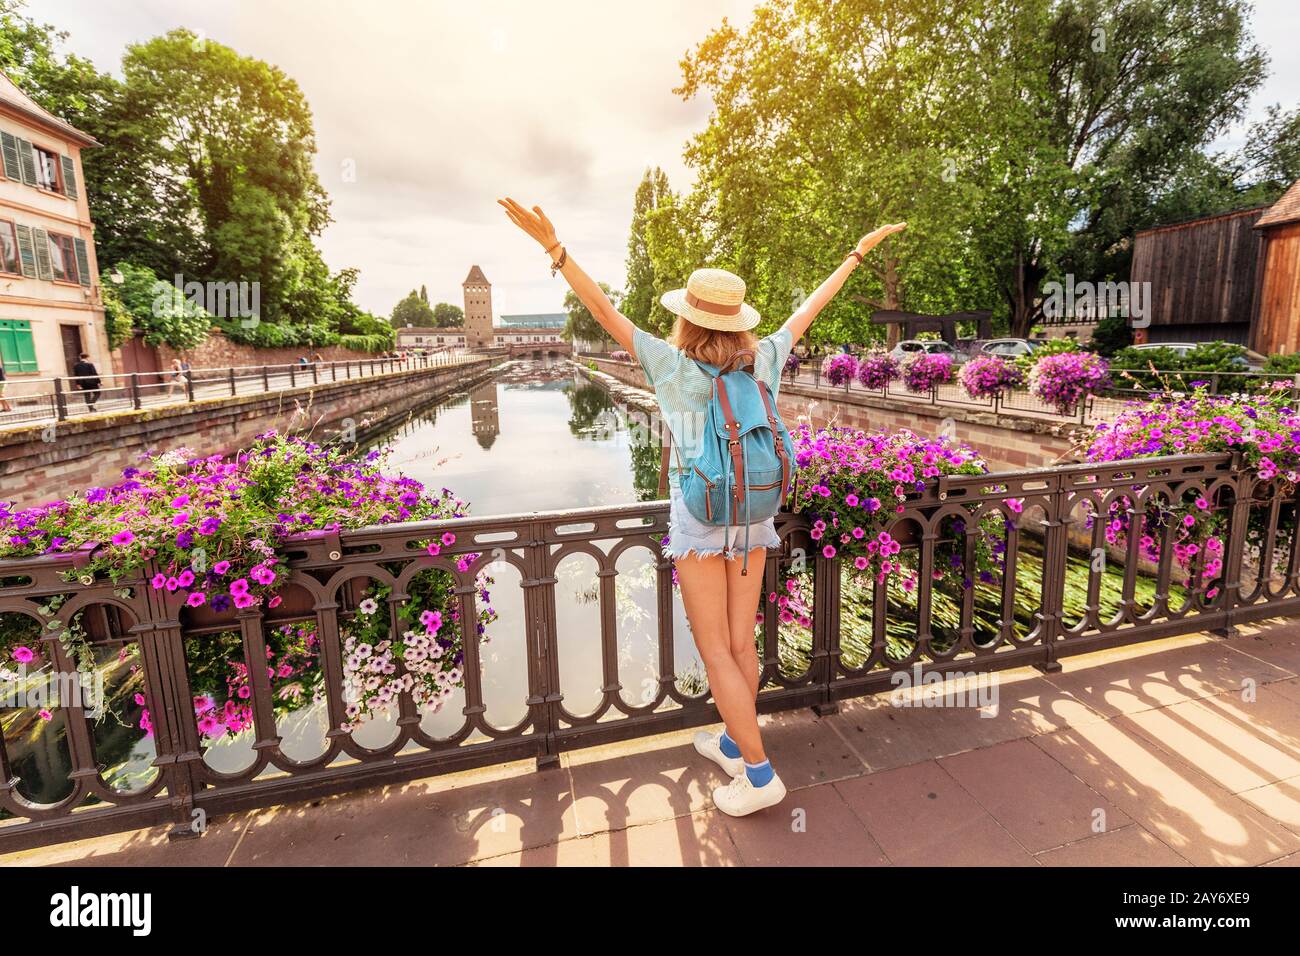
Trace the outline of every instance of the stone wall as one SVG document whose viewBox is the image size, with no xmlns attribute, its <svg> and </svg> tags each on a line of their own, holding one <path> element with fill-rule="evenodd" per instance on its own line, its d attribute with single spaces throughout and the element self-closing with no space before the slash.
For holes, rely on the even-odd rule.
<svg viewBox="0 0 1300 956">
<path fill-rule="evenodd" d="M 778 408 L 789 425 L 806 415 L 815 427 L 833 423 L 870 431 L 891 431 L 906 427 L 922 435 L 938 435 L 950 420 L 956 438 L 976 449 L 994 471 L 1045 467 L 1068 457 L 1074 444 L 1070 434 L 1075 427 L 1039 419 L 944 406 L 930 406 L 835 389 L 783 382 L 778 394 Z M 592 361 L 603 372 L 628 385 L 647 388 L 639 363 L 584 356 L 583 361 Z"/>
<path fill-rule="evenodd" d="M 182 352 L 165 345 L 156 348 L 161 368 L 166 369 L 175 358 L 188 359 L 193 368 L 218 368 L 292 364 L 305 357 L 310 360 L 318 352 L 325 361 L 355 361 L 368 359 L 380 353 L 361 352 L 340 346 L 313 347 L 257 348 L 232 341 L 219 330 L 214 329 L 205 341 L 195 348 Z"/>
<path fill-rule="evenodd" d="M 63 423 L 6 431 L 0 449 L 0 499 L 30 505 L 66 496 L 73 491 L 120 481 L 122 469 L 139 463 L 143 455 L 184 448 L 206 455 L 231 453 L 247 445 L 254 436 L 267 430 L 309 430 L 320 439 L 336 436 L 350 426 L 360 435 L 401 419 L 412 410 L 487 377 L 496 361 L 483 358 L 434 369 L 405 371 L 365 378 L 234 397 L 215 398 L 137 411 L 76 418 Z"/>
</svg>

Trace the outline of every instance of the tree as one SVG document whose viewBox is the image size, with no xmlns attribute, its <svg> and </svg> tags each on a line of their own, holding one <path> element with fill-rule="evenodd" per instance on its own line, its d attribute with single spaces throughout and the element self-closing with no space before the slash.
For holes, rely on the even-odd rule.
<svg viewBox="0 0 1300 956">
<path fill-rule="evenodd" d="M 1025 335 L 1041 315 L 1041 284 L 1046 278 L 1072 273 L 1081 278 L 1127 278 L 1133 232 L 1149 224 L 1167 183 L 1204 162 L 1206 146 L 1242 114 L 1249 95 L 1262 83 L 1267 61 L 1247 31 L 1248 0 L 1039 0 L 1025 4 L 1000 3 L 994 11 L 1002 27 L 985 32 L 982 55 L 971 62 L 989 93 L 982 110 L 988 115 L 1015 115 L 1014 136 L 1001 136 L 1001 121 L 971 171 L 987 192 L 975 230 L 982 258 L 997 271 L 1013 335 Z M 1017 188 L 997 188 L 1009 179 Z"/>
<path fill-rule="evenodd" d="M 1100 320 L 1095 327 L 1088 347 L 1102 356 L 1109 357 L 1133 344 L 1133 332 L 1127 319 L 1117 316 L 1109 316 Z"/>
<path fill-rule="evenodd" d="M 906 218 L 910 228 L 874 253 L 810 331 L 813 339 L 866 338 L 880 333 L 866 323 L 867 306 L 931 312 L 994 306 L 1016 335 L 1025 335 L 1040 316 L 1042 281 L 1065 271 L 1098 278 L 1126 269 L 1129 240 L 1180 171 L 1203 164 L 1205 146 L 1236 117 L 1262 76 L 1265 60 L 1245 30 L 1246 0 L 849 0 L 834 4 L 768 0 L 743 32 L 724 22 L 683 61 L 682 96 L 708 95 L 714 108 L 708 127 L 688 144 L 687 159 L 699 171 L 698 195 L 681 206 L 697 211 L 708 257 L 746 276 L 759 311 L 779 322 L 866 230 L 881 222 Z M 1270 150 L 1285 163 L 1286 148 Z"/>
<path fill-rule="evenodd" d="M 414 289 L 409 294 L 396 305 L 391 316 L 391 325 L 398 329 L 409 326 L 416 327 L 434 327 L 434 312 Z"/>
<path fill-rule="evenodd" d="M 652 312 L 664 290 L 656 276 L 648 234 L 650 217 L 662 202 L 669 203 L 674 198 L 666 175 L 659 167 L 646 170 L 635 194 L 626 265 L 627 287 L 622 302 L 625 315 L 640 327 L 652 327 Z"/>
<path fill-rule="evenodd" d="M 428 299 L 427 289 L 426 286 L 422 284 L 419 293 L 421 301 L 427 304 L 429 300 Z"/>
<path fill-rule="evenodd" d="M 580 341 L 585 342 L 604 343 L 609 341 L 608 335 L 589 310 L 571 289 L 565 294 L 564 307 L 568 315 L 562 337 L 566 341 L 572 344 Z M 599 286 L 617 304 L 617 296 L 606 283 L 600 281 Z"/>
<path fill-rule="evenodd" d="M 910 229 L 874 252 L 810 330 L 813 341 L 867 340 L 883 334 L 867 320 L 871 309 L 907 307 L 921 312 L 977 307 L 993 296 L 989 280 L 969 265 L 968 207 L 973 199 L 973 185 L 950 174 L 959 148 L 986 121 L 970 109 L 969 75 L 962 62 L 981 27 L 979 3 L 924 0 L 857 0 L 831 5 L 774 0 L 757 9 L 751 27 L 744 33 L 725 23 L 696 48 L 683 64 L 682 96 L 708 95 L 715 109 L 708 127 L 690 142 L 685 156 L 699 170 L 700 194 L 678 207 L 699 217 L 698 224 L 679 222 L 676 229 L 706 234 L 706 257 L 745 276 L 751 299 L 770 325 L 781 323 L 840 261 L 861 235 L 883 222 L 907 219 Z"/>
<path fill-rule="evenodd" d="M 463 309 L 453 304 L 441 302 L 433 307 L 434 324 L 439 328 L 449 328 L 463 325 L 464 321 Z"/>
<path fill-rule="evenodd" d="M 101 285 L 108 294 L 106 301 L 112 300 L 114 335 L 120 344 L 127 336 L 122 326 L 128 316 L 132 329 L 142 334 L 145 344 L 151 346 L 166 345 L 178 350 L 187 350 L 203 343 L 214 323 L 212 316 L 199 305 L 188 300 L 182 291 L 171 282 L 160 279 L 149 269 L 129 263 L 119 263 L 112 273 L 106 272 L 101 275 Z M 122 281 L 117 283 L 116 276 L 121 276 Z"/>
</svg>

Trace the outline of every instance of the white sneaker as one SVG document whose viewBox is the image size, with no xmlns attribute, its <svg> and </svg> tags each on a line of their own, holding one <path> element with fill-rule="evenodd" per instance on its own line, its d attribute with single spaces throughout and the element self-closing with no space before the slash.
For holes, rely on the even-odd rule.
<svg viewBox="0 0 1300 956">
<path fill-rule="evenodd" d="M 702 755 L 716 763 L 728 776 L 733 777 L 744 773 L 744 762 L 742 757 L 729 758 L 723 753 L 720 747 L 721 733 L 712 733 L 705 731 L 699 731 L 694 738 L 694 747 Z"/>
<path fill-rule="evenodd" d="M 755 787 L 749 780 L 747 774 L 743 772 L 728 784 L 715 789 L 712 794 L 715 806 L 721 811 L 732 816 L 744 816 L 778 804 L 786 797 L 787 790 L 780 778 L 774 774 L 772 779 L 763 787 Z"/>
</svg>

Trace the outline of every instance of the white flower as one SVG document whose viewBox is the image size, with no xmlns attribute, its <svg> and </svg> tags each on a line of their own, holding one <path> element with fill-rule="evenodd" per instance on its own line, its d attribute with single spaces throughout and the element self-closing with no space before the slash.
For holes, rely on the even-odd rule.
<svg viewBox="0 0 1300 956">
<path fill-rule="evenodd" d="M 378 603 L 372 598 L 366 598 L 359 603 L 358 608 L 359 612 L 366 615 L 373 615 L 378 609 Z"/>
</svg>

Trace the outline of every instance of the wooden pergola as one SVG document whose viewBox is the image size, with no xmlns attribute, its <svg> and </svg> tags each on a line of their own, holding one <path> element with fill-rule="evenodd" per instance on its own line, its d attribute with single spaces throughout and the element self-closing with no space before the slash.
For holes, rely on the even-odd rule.
<svg viewBox="0 0 1300 956">
<path fill-rule="evenodd" d="M 977 337 L 983 339 L 991 337 L 991 310 L 964 311 L 943 315 L 933 315 L 896 310 L 879 310 L 871 314 L 870 319 L 872 323 L 891 326 L 887 338 L 891 345 L 903 339 L 911 339 L 923 332 L 937 332 L 945 342 L 955 345 L 958 339 L 956 327 L 957 322 L 975 323 L 977 327 Z"/>
</svg>

